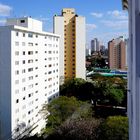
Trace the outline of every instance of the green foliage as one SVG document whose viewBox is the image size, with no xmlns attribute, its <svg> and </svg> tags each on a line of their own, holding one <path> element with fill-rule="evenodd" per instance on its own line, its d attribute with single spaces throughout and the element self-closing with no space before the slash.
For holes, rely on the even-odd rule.
<svg viewBox="0 0 140 140">
<path fill-rule="evenodd" d="M 45 131 L 49 133 L 53 132 L 53 130 L 59 126 L 61 124 L 68 119 L 79 119 L 91 116 L 92 115 L 92 111 L 91 106 L 89 103 L 80 101 L 78 100 L 74 97 L 70 97 L 60 96 L 59 98 L 55 99 L 49 104 L 44 106 L 42 111 L 46 117 L 47 122 Z M 48 115 L 48 111 L 49 113 L 51 115 Z"/>
<path fill-rule="evenodd" d="M 60 95 L 66 96 L 70 97 L 73 96 L 80 100 L 86 101 L 86 100 L 90 101 L 93 100 L 94 102 L 95 107 L 96 105 L 96 103 L 109 105 L 116 106 L 121 105 L 126 106 L 127 102 L 127 95 L 126 86 L 127 84 L 125 79 L 118 77 L 105 77 L 98 74 L 93 76 L 93 83 L 85 81 L 85 80 L 78 78 L 71 79 L 67 79 L 63 85 L 61 86 Z"/>
<path fill-rule="evenodd" d="M 101 131 L 99 138 L 99 140 L 128 140 L 128 118 L 126 117 L 118 116 L 114 116 L 112 117 L 108 117 L 105 121 L 100 127 L 100 133 Z"/>
<path fill-rule="evenodd" d="M 59 127 L 55 130 L 55 132 L 50 135 L 49 136 L 47 140 L 56 140 L 54 139 L 63 140 L 96 140 L 98 135 L 97 130 L 99 126 L 101 121 L 98 118 L 98 120 L 94 118 L 86 118 L 88 119 L 76 120 L 78 119 L 74 120 L 66 121 Z"/>
</svg>

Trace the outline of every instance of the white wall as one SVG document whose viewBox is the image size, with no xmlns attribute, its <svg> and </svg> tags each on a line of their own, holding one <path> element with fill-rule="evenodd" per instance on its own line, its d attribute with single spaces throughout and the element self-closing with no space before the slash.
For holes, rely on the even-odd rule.
<svg viewBox="0 0 140 140">
<path fill-rule="evenodd" d="M 85 18 L 83 17 L 76 17 L 76 76 L 77 78 L 81 78 L 85 79 L 86 73 L 85 58 L 85 54 L 86 50 L 85 45 L 86 47 L 85 37 L 86 39 L 85 24 Z"/>
<path fill-rule="evenodd" d="M 64 72 L 64 17 L 58 16 L 54 16 L 54 33 L 60 35 L 60 41 L 59 54 L 59 58 L 60 62 L 59 60 L 60 68 L 59 66 L 60 74 L 60 83 L 62 81 L 63 84 Z"/>
<path fill-rule="evenodd" d="M 1 129 L 0 130 L 0 134 L 5 137 L 0 137 L 3 140 L 7 140 L 11 133 L 13 133 L 13 138 L 15 137 L 23 131 L 23 128 L 17 132 L 14 130 L 20 126 L 24 123 L 25 125 L 24 129 L 30 126 L 39 126 L 33 132 L 40 132 L 41 128 L 45 125 L 45 120 L 41 119 L 42 115 L 38 112 L 41 110 L 44 103 L 47 103 L 54 98 L 59 95 L 59 36 L 45 32 L 37 32 L 36 30 L 33 32 L 26 28 L 22 28 L 15 26 L 0 27 L 0 78 L 1 76 L 0 83 L 0 125 Z M 28 33 L 33 33 L 33 38 L 28 37 Z M 33 55 L 28 55 L 29 51 L 33 51 Z M 34 63 L 30 63 L 27 61 L 32 59 Z M 30 76 L 34 76 L 32 80 L 28 80 Z M 33 68 L 33 71 L 28 71 L 29 68 Z M 19 52 L 19 55 L 15 55 L 15 52 Z M 14 74 L 18 70 L 20 74 Z M 19 61 L 18 65 L 15 64 L 16 61 Z M 17 98 L 19 101 L 19 103 L 16 103 Z M 18 36 L 15 35 L 18 31 Z M 23 33 L 26 35 L 23 37 Z M 23 74 L 23 69 L 25 71 Z M 29 98 L 29 93 L 31 95 Z M 22 54 L 25 52 L 25 55 Z M 25 61 L 25 64 L 22 62 Z M 23 46 L 23 42 L 25 43 Z M 18 83 L 15 82 L 18 81 Z M 25 88 L 25 90 L 22 89 Z"/>
</svg>

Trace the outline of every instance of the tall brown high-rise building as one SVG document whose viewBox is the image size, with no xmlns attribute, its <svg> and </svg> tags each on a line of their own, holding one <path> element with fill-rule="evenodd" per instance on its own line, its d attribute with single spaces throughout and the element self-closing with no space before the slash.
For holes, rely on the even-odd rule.
<svg viewBox="0 0 140 140">
<path fill-rule="evenodd" d="M 79 16 L 75 13 L 75 9 L 71 8 L 65 8 L 63 9 L 62 10 L 62 14 L 57 16 L 56 14 L 54 17 L 54 33 L 58 34 L 61 36 L 60 41 L 60 59 L 59 57 L 60 63 L 60 84 L 63 80 L 61 79 L 72 78 L 81 78 L 85 79 L 86 72 L 85 63 L 85 47 L 86 43 L 85 38 L 86 40 L 85 24 L 85 17 Z"/>
<path fill-rule="evenodd" d="M 123 41 L 122 37 L 121 37 L 114 39 L 110 41 L 109 41 L 108 45 L 109 57 L 109 68 L 111 69 L 115 69 L 126 70 L 126 44 L 124 40 Z"/>
</svg>

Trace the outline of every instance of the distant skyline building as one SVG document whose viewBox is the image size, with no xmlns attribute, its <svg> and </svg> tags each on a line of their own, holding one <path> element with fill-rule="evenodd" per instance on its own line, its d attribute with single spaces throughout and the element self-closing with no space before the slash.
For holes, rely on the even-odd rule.
<svg viewBox="0 0 140 140">
<path fill-rule="evenodd" d="M 0 79 L 1 77 L 0 84 L 0 140 L 5 140 L 18 139 L 24 135 L 28 135 L 29 133 L 34 134 L 39 133 L 41 129 L 45 126 L 45 121 L 42 115 L 38 112 L 42 109 L 42 105 L 51 101 L 51 100 L 59 95 L 59 36 L 52 33 L 44 32 L 42 29 L 42 22 L 28 17 L 24 17 L 22 18 L 17 18 L 7 19 L 6 26 L 1 26 L 0 29 Z"/>
<path fill-rule="evenodd" d="M 91 54 L 91 49 L 87 48 L 86 49 L 86 56 L 90 56 Z"/>
<path fill-rule="evenodd" d="M 100 47 L 99 49 L 99 42 L 97 38 L 93 38 L 95 39 L 91 40 L 91 52 L 95 52 L 99 51 Z"/>
<path fill-rule="evenodd" d="M 56 14 L 54 17 L 54 33 L 58 34 L 61 36 L 60 43 L 60 81 L 62 81 L 67 78 L 72 78 L 76 77 L 77 78 L 81 78 L 85 79 L 86 66 L 85 65 L 86 41 L 85 42 L 86 37 L 85 30 L 85 17 L 79 16 L 75 13 L 75 9 L 71 8 L 64 8 L 62 11 L 61 15 L 57 16 Z"/>
<path fill-rule="evenodd" d="M 109 57 L 109 68 L 112 69 L 117 69 L 126 70 L 126 44 L 123 38 L 121 37 L 114 39 L 110 41 L 109 41 L 108 45 Z"/>
</svg>

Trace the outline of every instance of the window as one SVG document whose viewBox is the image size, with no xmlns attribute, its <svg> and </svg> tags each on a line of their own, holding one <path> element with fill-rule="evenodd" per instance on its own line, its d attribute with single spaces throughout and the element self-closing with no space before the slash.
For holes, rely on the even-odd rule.
<svg viewBox="0 0 140 140">
<path fill-rule="evenodd" d="M 33 63 L 33 59 L 31 59 L 27 61 L 29 62 L 27 63 Z"/>
<path fill-rule="evenodd" d="M 16 108 L 15 113 L 18 113 L 19 111 L 19 109 L 17 109 Z"/>
<path fill-rule="evenodd" d="M 50 67 L 52 67 L 52 64 L 47 65 Z"/>
<path fill-rule="evenodd" d="M 28 33 L 28 37 L 32 38 L 33 36 L 33 34 L 32 33 Z"/>
<path fill-rule="evenodd" d="M 31 88 L 33 88 L 33 84 L 32 84 L 28 85 L 29 90 Z"/>
<path fill-rule="evenodd" d="M 35 85 L 38 85 L 38 83 L 35 83 Z"/>
<path fill-rule="evenodd" d="M 23 55 L 25 55 L 25 51 L 23 51 Z"/>
<path fill-rule="evenodd" d="M 24 69 L 23 68 L 22 73 L 25 73 L 27 71 Z"/>
<path fill-rule="evenodd" d="M 28 51 L 28 55 L 33 55 L 33 51 Z"/>
<path fill-rule="evenodd" d="M 20 33 L 16 32 L 16 36 L 20 35 L 18 34 Z"/>
<path fill-rule="evenodd" d="M 33 76 L 29 76 L 28 78 L 29 80 L 33 80 Z"/>
<path fill-rule="evenodd" d="M 15 84 L 19 84 L 19 80 L 15 80 Z"/>
<path fill-rule="evenodd" d="M 31 97 L 31 94 L 28 94 L 28 97 Z"/>
<path fill-rule="evenodd" d="M 22 64 L 25 64 L 25 60 L 24 61 L 23 59 Z"/>
<path fill-rule="evenodd" d="M 23 37 L 25 37 L 25 33 L 23 33 Z"/>
<path fill-rule="evenodd" d="M 25 42 L 22 42 L 22 46 L 25 46 Z"/>
<path fill-rule="evenodd" d="M 33 68 L 28 68 L 28 72 L 29 72 L 33 71 Z"/>
<path fill-rule="evenodd" d="M 16 103 L 19 103 L 19 99 L 16 99 Z"/>
<path fill-rule="evenodd" d="M 22 82 L 25 82 L 27 80 L 24 78 L 23 77 Z"/>
<path fill-rule="evenodd" d="M 19 61 L 15 61 L 15 65 L 19 65 Z"/>
<path fill-rule="evenodd" d="M 52 72 L 53 71 L 49 71 L 48 74 L 51 74 Z"/>
<path fill-rule="evenodd" d="M 16 56 L 19 55 L 19 51 L 15 51 L 15 54 Z"/>
<path fill-rule="evenodd" d="M 19 42 L 15 42 L 15 46 L 19 46 Z"/>
<path fill-rule="evenodd" d="M 49 54 L 53 53 L 51 52 L 53 51 L 48 51 Z"/>
<path fill-rule="evenodd" d="M 29 42 L 31 43 L 28 43 L 28 46 L 33 46 L 33 43 Z"/>
<path fill-rule="evenodd" d="M 23 86 L 22 91 L 25 91 L 26 89 L 26 87 L 24 87 Z"/>
<path fill-rule="evenodd" d="M 25 23 L 25 20 L 20 20 L 21 23 Z"/>
<path fill-rule="evenodd" d="M 17 76 L 19 74 L 19 70 L 16 70 L 15 73 Z"/>
<path fill-rule="evenodd" d="M 18 94 L 19 92 L 18 88 L 17 90 L 16 88 L 15 93 Z"/>
</svg>

